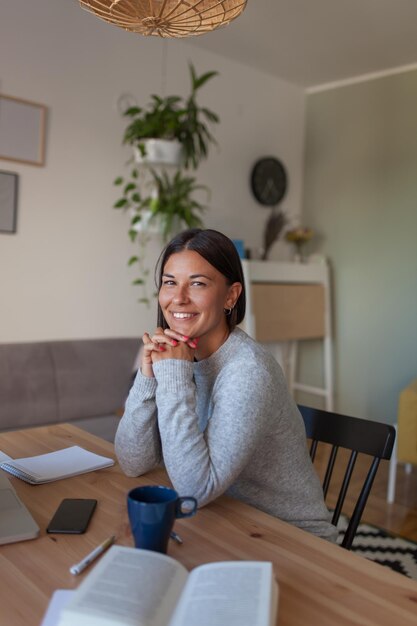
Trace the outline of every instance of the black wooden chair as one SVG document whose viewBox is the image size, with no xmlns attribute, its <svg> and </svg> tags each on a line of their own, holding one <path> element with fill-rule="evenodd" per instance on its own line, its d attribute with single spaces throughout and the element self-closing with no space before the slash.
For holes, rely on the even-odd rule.
<svg viewBox="0 0 417 626">
<path fill-rule="evenodd" d="M 390 460 L 395 439 L 395 430 L 393 426 L 379 422 L 347 416 L 314 408 L 298 405 L 305 424 L 307 437 L 312 440 L 310 451 L 310 456 L 314 462 L 319 441 L 332 445 L 323 483 L 323 491 L 326 498 L 336 459 L 339 448 L 343 448 L 351 451 L 338 497 L 332 520 L 333 524 L 337 526 L 358 454 L 362 453 L 373 457 L 369 470 L 363 484 L 350 519 L 341 546 L 350 550 L 366 504 L 381 459 Z"/>
</svg>

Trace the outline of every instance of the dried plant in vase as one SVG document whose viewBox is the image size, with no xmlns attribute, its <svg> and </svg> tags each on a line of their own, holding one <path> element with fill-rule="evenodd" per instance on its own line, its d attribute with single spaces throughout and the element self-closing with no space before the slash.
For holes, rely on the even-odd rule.
<svg viewBox="0 0 417 626">
<path fill-rule="evenodd" d="M 263 247 L 262 260 L 267 260 L 269 253 L 270 249 L 274 243 L 279 238 L 280 234 L 286 223 L 286 218 L 282 211 L 276 211 L 274 207 L 266 223 L 263 236 Z"/>
<path fill-rule="evenodd" d="M 300 226 L 295 228 L 288 230 L 285 235 L 286 240 L 294 245 L 296 249 L 296 254 L 294 260 L 300 261 L 304 261 L 303 250 L 306 242 L 312 239 L 314 235 L 314 231 L 310 228 Z"/>
</svg>

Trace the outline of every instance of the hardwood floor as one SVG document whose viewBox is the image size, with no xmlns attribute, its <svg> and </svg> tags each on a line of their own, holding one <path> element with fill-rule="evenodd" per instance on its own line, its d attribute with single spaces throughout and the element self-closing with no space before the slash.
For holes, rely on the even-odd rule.
<svg viewBox="0 0 417 626">
<path fill-rule="evenodd" d="M 399 464 L 397 471 L 395 503 L 387 504 L 386 498 L 389 462 L 381 461 L 363 516 L 361 521 L 378 526 L 399 535 L 417 542 L 417 466 L 413 466 L 411 474 L 406 474 L 404 465 Z M 359 455 L 344 506 L 343 512 L 350 515 L 359 492 L 363 478 L 369 467 L 370 457 L 363 455 Z M 347 459 L 348 453 L 340 449 L 327 499 L 328 507 L 334 506 L 340 484 L 341 472 L 337 471 L 340 466 L 345 467 L 343 461 Z M 319 446 L 315 463 L 318 473 L 322 477 L 326 461 L 328 457 L 328 451 Z"/>
</svg>

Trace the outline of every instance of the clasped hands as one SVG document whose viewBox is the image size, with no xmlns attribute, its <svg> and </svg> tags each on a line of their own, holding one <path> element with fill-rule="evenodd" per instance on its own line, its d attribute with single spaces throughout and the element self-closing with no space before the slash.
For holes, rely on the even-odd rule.
<svg viewBox="0 0 417 626">
<path fill-rule="evenodd" d="M 183 335 L 172 329 L 163 329 L 159 326 L 151 337 L 148 333 L 144 333 L 142 338 L 143 342 L 143 351 L 141 363 L 141 371 L 144 376 L 153 377 L 153 364 L 164 359 L 180 359 L 193 361 L 195 350 L 198 344 L 198 338 L 193 338 Z"/>
</svg>

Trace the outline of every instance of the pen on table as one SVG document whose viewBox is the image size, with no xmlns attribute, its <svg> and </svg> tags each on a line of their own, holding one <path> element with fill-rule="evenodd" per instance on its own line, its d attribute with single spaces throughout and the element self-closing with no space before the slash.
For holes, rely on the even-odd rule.
<svg viewBox="0 0 417 626">
<path fill-rule="evenodd" d="M 70 573 L 77 575 L 79 574 L 99 556 L 109 547 L 114 543 L 116 538 L 115 536 L 111 536 L 102 543 L 92 551 L 83 559 L 78 563 L 70 567 Z"/>
<path fill-rule="evenodd" d="M 173 530 L 170 534 L 170 537 L 179 544 L 183 544 L 183 541 L 181 537 L 174 531 Z"/>
</svg>

